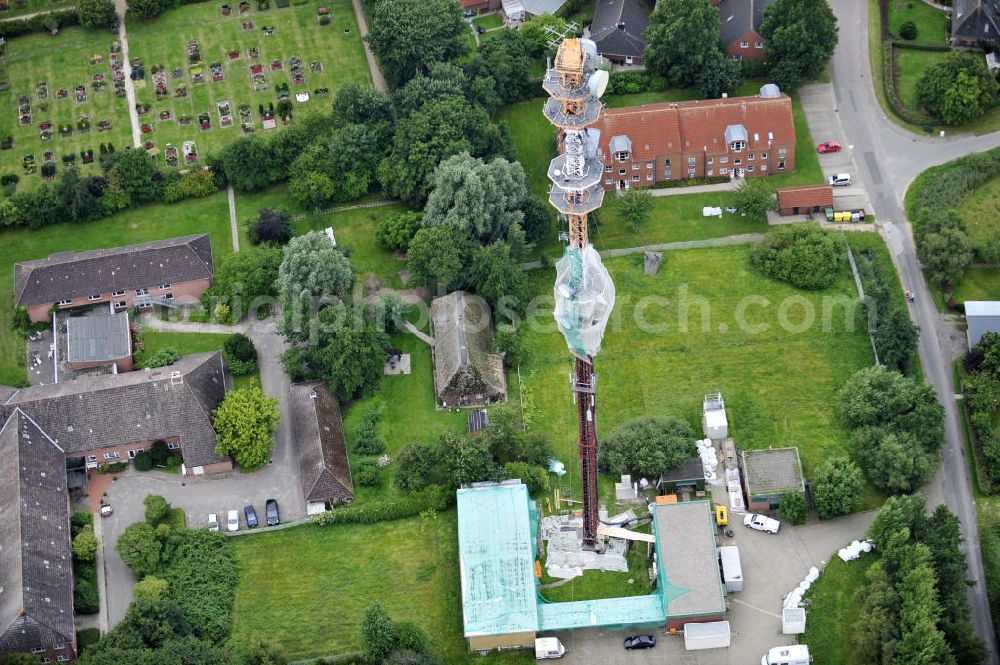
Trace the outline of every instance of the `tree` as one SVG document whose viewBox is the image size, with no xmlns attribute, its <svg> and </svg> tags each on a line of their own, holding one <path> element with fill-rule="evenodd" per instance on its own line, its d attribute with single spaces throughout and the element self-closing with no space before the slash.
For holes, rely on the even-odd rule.
<svg viewBox="0 0 1000 665">
<path fill-rule="evenodd" d="M 875 329 L 873 336 L 879 359 L 885 367 L 898 371 L 904 371 L 909 367 L 919 334 L 919 329 L 911 320 L 908 312 L 900 307 L 889 309 L 888 316 L 875 314 L 881 317 Z"/>
<path fill-rule="evenodd" d="M 81 562 L 91 562 L 95 560 L 98 547 L 98 543 L 92 526 L 87 525 L 72 539 L 72 550 L 74 559 Z"/>
<path fill-rule="evenodd" d="M 910 564 L 901 574 L 896 586 L 900 601 L 899 615 L 901 636 L 896 651 L 897 662 L 918 665 L 955 664 L 943 634 L 936 626 L 940 613 L 940 608 L 934 584 L 934 572 L 929 560 L 929 553 L 925 544 L 910 545 L 913 552 Z"/>
<path fill-rule="evenodd" d="M 97 614 L 100 610 L 100 598 L 98 588 L 95 580 L 90 578 L 81 578 L 74 584 L 74 593 L 73 608 L 76 613 L 85 615 L 90 614 Z"/>
<path fill-rule="evenodd" d="M 352 201 L 366 193 L 375 178 L 375 170 L 385 150 L 383 135 L 388 133 L 357 124 L 347 124 L 331 135 L 322 136 L 308 145 L 289 167 L 289 193 L 298 204 L 320 210 L 328 203 Z"/>
<path fill-rule="evenodd" d="M 225 339 L 223 347 L 223 355 L 226 366 L 231 374 L 235 376 L 246 376 L 254 373 L 257 368 L 257 352 L 252 340 L 242 333 L 234 333 Z"/>
<path fill-rule="evenodd" d="M 171 506 L 163 496 L 151 494 L 145 497 L 143 501 L 145 508 L 145 518 L 148 523 L 154 527 L 163 522 L 171 515 Z"/>
<path fill-rule="evenodd" d="M 899 26 L 899 36 L 903 39 L 910 41 L 915 40 L 918 35 L 918 30 L 916 24 L 912 21 L 907 21 Z"/>
<path fill-rule="evenodd" d="M 843 252 L 841 241 L 815 224 L 803 224 L 783 227 L 767 235 L 753 246 L 750 253 L 750 265 L 764 274 L 776 279 L 787 282 L 798 288 L 816 290 L 828 288 L 835 280 L 843 263 Z"/>
<path fill-rule="evenodd" d="M 131 568 L 138 579 L 155 572 L 159 564 L 162 545 L 155 535 L 153 526 L 146 522 L 138 522 L 127 527 L 119 538 L 116 544 L 116 550 L 124 563 Z"/>
<path fill-rule="evenodd" d="M 530 296 L 530 289 L 527 277 L 514 258 L 510 247 L 506 242 L 498 241 L 477 251 L 468 276 L 470 286 L 496 310 L 499 303 L 504 300 L 513 311 L 524 311 Z"/>
<path fill-rule="evenodd" d="M 643 477 L 656 481 L 664 473 L 676 467 L 686 459 L 695 456 L 694 433 L 686 423 L 674 417 L 648 416 L 629 421 L 613 429 L 604 440 L 599 450 L 599 466 L 615 476 L 629 474 L 636 478 Z"/>
<path fill-rule="evenodd" d="M 107 28 L 116 22 L 117 16 L 114 4 L 112 0 L 77 0 L 76 7 L 78 19 L 81 25 L 91 28 Z"/>
<path fill-rule="evenodd" d="M 552 33 L 548 28 L 561 34 L 566 30 L 567 22 L 564 18 L 550 14 L 541 14 L 524 23 L 518 28 L 518 32 L 528 43 L 533 56 L 540 57 L 549 49 L 548 45 L 552 40 Z"/>
<path fill-rule="evenodd" d="M 774 63 L 770 72 L 772 80 L 785 90 L 790 91 L 797 89 L 800 85 L 821 75 L 829 62 L 837 45 L 838 37 L 837 21 L 827 0 L 777 0 L 765 10 L 760 30 L 765 43 L 765 60 Z"/>
<path fill-rule="evenodd" d="M 430 476 L 437 464 L 437 453 L 431 445 L 416 443 L 408 443 L 396 454 L 394 477 L 395 486 L 401 490 L 408 492 L 421 490 L 428 486 Z"/>
<path fill-rule="evenodd" d="M 484 441 L 448 432 L 442 436 L 438 446 L 439 458 L 444 475 L 452 488 L 457 488 L 463 485 L 490 479 L 493 463 L 488 449 Z"/>
<path fill-rule="evenodd" d="M 823 462 L 815 470 L 810 484 L 813 501 L 820 519 L 828 519 L 853 512 L 860 506 L 864 483 L 861 469 L 852 461 L 845 457 L 832 457 Z"/>
<path fill-rule="evenodd" d="M 429 227 L 440 225 L 450 225 L 485 244 L 507 236 L 511 226 L 520 226 L 523 220 L 522 208 L 529 196 L 528 182 L 520 163 L 497 158 L 488 163 L 472 157 L 466 152 L 443 160 L 434 173 L 431 191 L 424 209 L 424 224 Z"/>
<path fill-rule="evenodd" d="M 707 0 L 662 0 L 651 15 L 645 34 L 646 48 L 644 54 L 647 70 L 665 78 L 670 86 L 688 87 L 697 83 L 700 73 L 718 59 L 721 27 L 718 10 Z"/>
<path fill-rule="evenodd" d="M 160 175 L 154 158 L 141 149 L 130 149 L 115 153 L 105 164 L 108 185 L 120 188 L 126 198 L 128 205 L 139 205 L 159 201 L 162 196 L 164 182 Z"/>
<path fill-rule="evenodd" d="M 548 239 L 553 217 L 554 211 L 547 201 L 534 197 L 529 197 L 522 206 L 523 219 L 522 226 L 525 234 L 525 238 L 528 243 L 537 244 Z"/>
<path fill-rule="evenodd" d="M 394 294 L 389 294 L 381 297 L 374 305 L 375 324 L 380 327 L 390 334 L 399 330 L 403 329 L 406 322 L 405 316 L 407 305 L 402 298 Z"/>
<path fill-rule="evenodd" d="M 376 664 L 381 663 L 397 649 L 399 638 L 398 630 L 396 624 L 377 601 L 368 606 L 362 616 L 360 624 L 361 649 L 367 662 Z"/>
<path fill-rule="evenodd" d="M 492 113 L 498 111 L 500 107 L 509 105 L 530 98 L 537 85 L 531 78 L 533 44 L 526 40 L 518 30 L 502 30 L 490 39 L 481 42 L 471 61 L 465 68 L 468 76 L 472 77 L 475 88 L 477 79 L 483 79 L 494 92 L 495 105 L 486 103 L 480 98 L 479 103 Z"/>
<path fill-rule="evenodd" d="M 141 20 L 154 18 L 160 15 L 169 5 L 168 0 L 130 0 L 127 4 L 127 15 Z"/>
<path fill-rule="evenodd" d="M 353 283 L 353 275 L 349 261 L 339 250 L 334 247 L 325 233 L 313 231 L 293 239 L 285 246 L 283 258 L 278 271 L 276 286 L 284 307 L 283 334 L 294 339 L 307 323 L 306 319 L 316 308 L 332 300 L 347 297 Z"/>
<path fill-rule="evenodd" d="M 415 285 L 436 288 L 439 284 L 450 290 L 461 287 L 467 278 L 466 271 L 472 252 L 471 242 L 459 229 L 447 225 L 420 229 L 410 243 L 407 256 L 407 264 L 409 272 L 409 281 Z"/>
<path fill-rule="evenodd" d="M 263 245 L 262 247 L 244 249 L 237 254 L 232 254 L 223 259 L 216 269 L 215 280 L 203 296 L 203 303 L 210 312 L 215 312 L 218 305 L 223 304 L 229 308 L 229 319 L 223 323 L 234 323 L 244 318 L 250 310 L 250 306 L 261 299 L 268 299 L 278 294 L 275 287 L 283 257 L 282 249 Z"/>
<path fill-rule="evenodd" d="M 389 99 L 384 93 L 373 86 L 368 85 L 364 86 L 356 83 L 349 83 L 340 87 L 335 95 L 333 103 L 333 115 L 341 125 L 352 124 L 359 124 L 366 125 L 381 122 L 392 122 L 392 107 Z"/>
<path fill-rule="evenodd" d="M 384 248 L 391 251 L 396 250 L 401 250 L 405 252 L 416 233 L 423 227 L 423 213 L 411 211 L 403 211 L 388 216 L 381 220 L 376 228 L 375 235 L 376 241 Z"/>
<path fill-rule="evenodd" d="M 156 600 L 164 596 L 167 590 L 168 584 L 166 580 L 150 575 L 149 574 L 133 586 L 133 597 L 136 599 L 143 599 Z"/>
<path fill-rule="evenodd" d="M 213 413 L 213 426 L 217 435 L 216 455 L 231 456 L 238 465 L 246 472 L 257 470 L 267 464 L 273 444 L 273 434 L 277 426 L 280 415 L 277 399 L 265 396 L 259 387 L 254 386 L 235 390 L 228 393 L 222 403 Z"/>
<path fill-rule="evenodd" d="M 892 494 L 900 494 L 913 492 L 930 479 L 934 471 L 936 459 L 923 450 L 914 436 L 904 432 L 879 432 L 875 439 L 864 439 L 864 445 L 857 445 L 858 456 L 873 485 L 881 491 Z"/>
<path fill-rule="evenodd" d="M 961 280 L 965 270 L 972 263 L 972 253 L 967 235 L 962 231 L 955 229 L 945 229 L 938 233 L 927 234 L 918 248 L 919 257 L 931 282 L 946 286 L 956 284 Z"/>
<path fill-rule="evenodd" d="M 633 232 L 638 232 L 642 223 L 646 221 L 653 207 L 652 195 L 647 189 L 637 188 L 630 190 L 618 200 L 621 218 L 630 227 Z"/>
<path fill-rule="evenodd" d="M 546 469 L 539 466 L 535 466 L 526 462 L 517 461 L 504 464 L 503 469 L 504 477 L 508 479 L 520 479 L 526 486 L 530 495 L 536 497 L 548 490 L 548 473 Z"/>
<path fill-rule="evenodd" d="M 774 209 L 774 192 L 767 183 L 765 178 L 747 178 L 739 185 L 736 191 L 733 204 L 752 221 L 766 221 L 768 212 Z"/>
<path fill-rule="evenodd" d="M 289 661 L 280 648 L 256 636 L 248 642 L 241 642 L 233 651 L 231 665 L 287 665 Z"/>
<path fill-rule="evenodd" d="M 343 401 L 348 401 L 362 394 L 368 393 L 375 389 L 382 377 L 387 357 L 385 351 L 389 342 L 388 337 L 367 308 L 349 307 L 340 304 L 324 308 L 316 318 L 315 332 L 308 335 L 312 343 L 304 351 L 304 359 L 315 377 L 326 381 L 330 391 Z"/>
<path fill-rule="evenodd" d="M 740 62 L 727 57 L 720 52 L 716 57 L 707 60 L 697 76 L 697 83 L 702 96 L 707 99 L 721 98 L 723 94 L 733 94 L 743 81 L 743 77 Z"/>
<path fill-rule="evenodd" d="M 368 45 L 378 57 L 382 71 L 391 87 L 397 88 L 433 63 L 448 61 L 464 54 L 466 49 L 465 33 L 468 29 L 459 4 L 448 0 L 379 0 L 375 6 L 369 21 Z"/>
<path fill-rule="evenodd" d="M 457 63 L 447 62 L 439 62 L 431 65 L 428 70 L 417 75 L 392 94 L 393 106 L 399 119 L 403 119 L 433 103 L 449 99 L 454 99 L 474 104 L 479 104 L 471 95 L 470 82 L 464 71 Z"/>
<path fill-rule="evenodd" d="M 552 453 L 547 439 L 538 433 L 527 433 L 520 409 L 511 403 L 490 409 L 490 417 L 483 437 L 494 461 L 501 465 L 511 462 L 524 462 L 536 466 L 546 465 Z"/>
<path fill-rule="evenodd" d="M 807 521 L 808 509 L 805 499 L 804 493 L 800 491 L 786 493 L 781 500 L 778 509 L 779 516 L 793 524 L 803 524 Z"/>
<path fill-rule="evenodd" d="M 59 180 L 56 189 L 65 211 L 70 220 L 78 223 L 91 221 L 104 215 L 100 200 L 96 193 L 101 193 L 101 187 L 95 183 L 93 178 L 81 178 L 75 165 L 63 170 L 62 176 Z"/>
<path fill-rule="evenodd" d="M 987 68 L 984 61 L 972 53 L 962 52 L 950 52 L 943 60 L 927 68 L 916 86 L 917 99 L 926 110 L 940 118 L 943 123 L 951 125 L 966 123 L 982 115 L 1000 101 L 1000 85 Z"/>
<path fill-rule="evenodd" d="M 494 337 L 493 348 L 494 352 L 503 354 L 503 361 L 505 366 L 510 367 L 516 367 L 522 361 L 523 351 L 522 341 L 518 330 L 512 325 L 503 323 L 496 326 Z"/>
<path fill-rule="evenodd" d="M 286 245 L 291 239 L 293 234 L 288 216 L 285 210 L 266 208 L 260 210 L 258 216 L 249 222 L 249 237 L 252 244 L 257 245 L 267 243 L 278 245 Z"/>
</svg>

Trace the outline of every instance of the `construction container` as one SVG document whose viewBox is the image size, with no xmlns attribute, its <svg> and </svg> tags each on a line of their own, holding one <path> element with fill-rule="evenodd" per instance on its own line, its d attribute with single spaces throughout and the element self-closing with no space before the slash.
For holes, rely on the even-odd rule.
<svg viewBox="0 0 1000 665">
<path fill-rule="evenodd" d="M 684 623 L 684 637 L 685 649 L 689 651 L 729 647 L 731 643 L 731 636 L 730 625 L 728 621 L 696 623 Z"/>
<path fill-rule="evenodd" d="M 801 634 L 805 632 L 806 626 L 806 612 L 804 608 L 798 607 L 792 607 L 788 608 L 784 608 L 782 612 L 782 633 L 787 635 L 792 634 Z"/>
<path fill-rule="evenodd" d="M 737 546 L 724 546 L 718 548 L 719 557 L 721 562 L 723 577 L 727 592 L 732 593 L 743 591 L 743 579 L 739 551 Z"/>
<path fill-rule="evenodd" d="M 723 527 L 728 525 L 728 509 L 725 505 L 719 504 L 715 504 L 715 518 L 717 526 Z"/>
</svg>

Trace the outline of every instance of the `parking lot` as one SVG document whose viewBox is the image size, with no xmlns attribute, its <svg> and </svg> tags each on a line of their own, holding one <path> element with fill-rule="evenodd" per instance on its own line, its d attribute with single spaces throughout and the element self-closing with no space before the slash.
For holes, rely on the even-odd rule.
<svg viewBox="0 0 1000 665">
<path fill-rule="evenodd" d="M 781 599 L 804 578 L 811 566 L 821 568 L 838 549 L 855 539 L 861 539 L 874 517 L 874 511 L 823 522 L 816 521 L 800 528 L 784 524 L 777 536 L 741 528 L 742 516 L 733 514 L 734 538 L 720 538 L 719 545 L 737 545 L 740 551 L 744 582 L 744 591 L 728 595 L 729 610 L 726 617 L 731 626 L 732 644 L 730 648 L 688 652 L 684 650 L 683 635 L 669 636 L 663 627 L 651 632 L 657 636 L 657 647 L 643 651 L 625 651 L 622 643 L 624 638 L 638 631 L 632 630 L 621 631 L 594 629 L 567 632 L 557 635 L 567 649 L 563 660 L 570 664 L 591 665 L 614 663 L 701 665 L 758 665 L 763 654 L 771 647 L 796 643 L 795 635 L 781 635 Z"/>
</svg>

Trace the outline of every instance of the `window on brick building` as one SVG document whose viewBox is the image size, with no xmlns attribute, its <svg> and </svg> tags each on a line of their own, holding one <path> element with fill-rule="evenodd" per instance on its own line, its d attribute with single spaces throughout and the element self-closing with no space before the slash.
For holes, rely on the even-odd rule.
<svg viewBox="0 0 1000 665">
<path fill-rule="evenodd" d="M 169 450 L 176 450 L 180 449 L 180 444 L 176 442 L 169 442 L 168 441 L 167 446 Z"/>
<path fill-rule="evenodd" d="M 778 155 L 780 160 L 781 158 L 782 160 L 786 158 L 787 153 L 786 149 L 782 148 L 781 148 Z"/>
<path fill-rule="evenodd" d="M 612 171 L 612 167 L 609 165 L 604 167 L 604 172 L 607 173 L 611 173 Z"/>
<path fill-rule="evenodd" d="M 145 288 L 135 289 L 135 295 L 140 296 L 144 295 L 148 295 L 148 289 Z"/>
<path fill-rule="evenodd" d="M 100 294 L 93 294 L 88 297 L 88 299 L 92 301 L 98 300 L 102 299 Z"/>
<path fill-rule="evenodd" d="M 748 41 L 741 41 L 740 43 L 740 47 L 743 48 L 747 48 L 749 45 Z"/>
<path fill-rule="evenodd" d="M 767 170 L 767 165 L 761 165 L 760 170 L 762 172 L 766 172 Z"/>
<path fill-rule="evenodd" d="M 755 168 L 753 165 L 748 165 L 746 169 L 749 172 L 753 172 Z"/>
<path fill-rule="evenodd" d="M 124 290 L 117 290 L 119 291 L 114 291 L 112 294 L 113 297 L 118 297 L 126 295 Z"/>
<path fill-rule="evenodd" d="M 120 454 L 116 451 L 109 451 L 102 454 L 106 460 L 111 460 L 119 458 Z"/>
<path fill-rule="evenodd" d="M 632 170 L 635 171 L 636 171 L 640 170 L 640 165 L 637 163 L 633 163 L 632 166 Z"/>
<path fill-rule="evenodd" d="M 761 155 L 761 159 L 764 160 L 768 159 L 768 153 L 766 152 L 762 152 Z"/>
<path fill-rule="evenodd" d="M 652 174 L 647 174 L 646 178 L 648 182 L 649 181 L 653 181 L 654 179 L 654 175 Z"/>
<path fill-rule="evenodd" d="M 65 299 L 57 302 L 57 305 L 63 306 L 68 305 L 73 301 L 70 299 Z"/>
<path fill-rule="evenodd" d="M 742 164 L 742 160 L 739 158 L 735 158 L 734 161 L 734 165 L 738 165 L 737 166 Z"/>
<path fill-rule="evenodd" d="M 713 177 L 714 173 L 714 170 L 710 169 L 708 171 L 707 169 L 706 176 L 709 177 Z"/>
<path fill-rule="evenodd" d="M 762 41 L 756 41 L 755 44 L 755 48 L 758 49 L 762 49 L 763 47 L 764 46 Z"/>
<path fill-rule="evenodd" d="M 727 164 L 728 162 L 728 156 L 724 156 L 719 159 L 720 164 Z"/>
<path fill-rule="evenodd" d="M 706 163 L 709 164 L 709 165 L 714 163 L 714 159 L 713 157 L 709 157 L 706 159 Z"/>
<path fill-rule="evenodd" d="M 688 166 L 693 168 L 696 164 L 696 158 L 694 157 L 689 157 L 687 161 L 688 161 Z"/>
<path fill-rule="evenodd" d="M 611 185 L 613 184 L 613 180 L 611 179 L 605 179 L 605 185 Z"/>
<path fill-rule="evenodd" d="M 649 162 L 646 164 L 646 168 L 649 169 L 654 169 L 655 167 L 655 166 L 654 162 Z"/>
<path fill-rule="evenodd" d="M 638 175 L 633 175 L 631 179 L 632 179 L 632 182 L 640 182 L 640 176 Z"/>
<path fill-rule="evenodd" d="M 784 160 L 780 160 L 779 162 L 778 169 L 780 170 L 784 170 L 785 168 L 785 162 Z"/>
<path fill-rule="evenodd" d="M 119 301 L 115 303 L 115 308 L 118 309 L 123 309 L 127 308 L 127 302 L 125 301 Z"/>
<path fill-rule="evenodd" d="M 733 151 L 738 152 L 742 151 L 746 145 L 744 141 L 733 141 L 730 145 L 730 147 Z"/>
<path fill-rule="evenodd" d="M 753 161 L 755 158 L 755 153 L 751 152 L 749 153 L 748 154 L 748 161 Z"/>
<path fill-rule="evenodd" d="M 628 160 L 629 156 L 629 152 L 619 152 L 615 154 L 615 158 L 620 162 L 624 162 Z"/>
<path fill-rule="evenodd" d="M 720 168 L 719 171 L 720 176 L 723 176 L 728 175 L 728 168 Z"/>
</svg>

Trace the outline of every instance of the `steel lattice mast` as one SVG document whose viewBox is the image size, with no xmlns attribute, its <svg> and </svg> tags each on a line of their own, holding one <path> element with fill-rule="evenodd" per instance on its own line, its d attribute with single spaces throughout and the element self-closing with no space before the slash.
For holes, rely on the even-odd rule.
<svg viewBox="0 0 1000 665">
<path fill-rule="evenodd" d="M 597 546 L 598 500 L 596 410 L 596 380 L 593 358 L 598 351 L 614 301 L 614 285 L 598 254 L 589 241 L 587 215 L 601 206 L 604 194 L 602 185 L 603 167 L 598 154 L 599 130 L 586 128 L 597 121 L 602 108 L 599 98 L 607 85 L 608 73 L 597 68 L 596 46 L 591 40 L 565 39 L 559 46 L 554 65 L 546 74 L 542 86 L 550 96 L 544 107 L 545 117 L 560 130 L 563 153 L 551 161 L 547 174 L 553 184 L 548 200 L 569 223 L 569 244 L 557 265 L 555 318 L 575 358 L 575 371 L 570 380 L 577 408 L 582 485 L 583 545 L 592 549 Z"/>
</svg>

